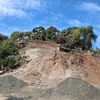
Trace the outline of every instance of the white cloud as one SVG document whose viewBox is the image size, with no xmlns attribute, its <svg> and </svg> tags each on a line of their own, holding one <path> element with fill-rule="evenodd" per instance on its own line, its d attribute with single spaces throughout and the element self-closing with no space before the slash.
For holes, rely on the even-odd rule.
<svg viewBox="0 0 100 100">
<path fill-rule="evenodd" d="M 89 11 L 100 11 L 100 6 L 94 3 L 90 2 L 83 2 L 81 5 L 81 9 L 83 9 Z"/>
<path fill-rule="evenodd" d="M 72 26 L 81 26 L 88 25 L 88 23 L 83 23 L 80 21 L 76 19 L 72 20 L 74 19 L 70 20 L 68 20 L 67 23 Z"/>
<path fill-rule="evenodd" d="M 26 7 L 28 8 L 29 7 L 33 9 L 36 9 L 41 7 L 41 0 L 27 0 Z"/>
<path fill-rule="evenodd" d="M 83 24 L 78 20 L 70 20 L 69 19 L 68 24 L 74 26 L 72 25 L 79 26 Z"/>
<path fill-rule="evenodd" d="M 43 0 L 0 0 L 0 15 L 5 16 L 3 15 L 15 16 L 19 17 L 27 15 L 27 14 L 26 10 L 33 9 L 31 10 L 36 10 L 42 6 L 42 2 L 41 1 Z"/>
</svg>

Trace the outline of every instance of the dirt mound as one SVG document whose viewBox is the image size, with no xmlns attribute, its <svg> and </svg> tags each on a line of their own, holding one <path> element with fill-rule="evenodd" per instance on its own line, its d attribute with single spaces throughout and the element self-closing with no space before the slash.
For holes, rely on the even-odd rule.
<svg viewBox="0 0 100 100">
<path fill-rule="evenodd" d="M 62 100 L 68 100 L 66 99 L 69 98 L 71 99 L 68 99 L 69 100 L 100 100 L 100 90 L 93 86 L 88 83 L 76 78 L 69 78 L 67 79 L 58 85 L 56 88 L 50 89 L 46 92 L 47 93 L 42 96 L 48 98 L 49 98 L 51 99 L 49 100 L 54 100 L 52 99 L 51 98 L 55 98 L 55 100 L 60 100 L 62 99 L 60 98 L 64 98 Z M 59 99 L 57 99 L 58 98 L 59 96 Z"/>
<path fill-rule="evenodd" d="M 23 100 L 72 100 L 100 100 L 100 90 L 95 87 L 95 86 L 100 87 L 100 55 L 95 54 L 90 52 L 78 51 L 62 52 L 58 50 L 58 46 L 59 45 L 48 42 L 34 41 L 29 43 L 19 51 L 22 57 L 22 63 L 21 67 L 17 69 L 12 72 L 6 73 L 0 77 L 0 94 L 4 93 L 8 93 L 15 92 L 18 90 L 17 93 L 9 97 L 10 98 L 16 98 L 15 100 L 18 98 L 20 100 L 20 98 Z M 69 77 L 73 77 L 74 78 L 69 78 Z"/>
<path fill-rule="evenodd" d="M 27 86 L 22 88 L 17 92 L 19 93 L 16 93 L 7 97 L 8 98 L 4 100 L 100 100 L 100 89 L 97 88 L 84 81 L 80 80 L 82 79 L 74 78 L 71 77 L 67 79 L 62 82 L 55 87 L 50 89 L 44 88 L 44 89 L 36 87 L 31 86 Z"/>
<path fill-rule="evenodd" d="M 19 79 L 23 80 L 29 84 L 32 85 L 36 86 L 37 85 L 42 87 L 44 86 L 51 87 L 55 86 L 66 79 L 66 78 L 70 77 L 81 78 L 81 79 L 86 81 L 92 84 L 100 86 L 100 55 L 95 54 L 90 52 L 78 51 L 62 52 L 58 50 L 58 45 L 50 42 L 36 41 L 32 41 L 34 42 L 29 42 L 25 47 L 20 50 L 20 53 L 22 57 L 22 63 L 21 67 L 14 71 L 15 72 L 8 73 L 5 75 L 11 75 L 18 78 Z"/>
<path fill-rule="evenodd" d="M 0 94 L 7 93 L 7 94 L 15 92 L 22 88 L 22 87 L 27 86 L 27 85 L 28 84 L 23 81 L 16 78 L 12 76 L 7 75 L 9 76 L 0 77 Z"/>
</svg>

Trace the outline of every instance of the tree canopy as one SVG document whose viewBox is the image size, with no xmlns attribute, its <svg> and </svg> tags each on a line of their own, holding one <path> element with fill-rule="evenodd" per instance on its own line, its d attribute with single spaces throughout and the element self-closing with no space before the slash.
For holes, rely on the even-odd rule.
<svg viewBox="0 0 100 100">
<path fill-rule="evenodd" d="M 62 30 L 60 36 L 58 37 L 63 37 L 62 41 L 59 42 L 63 42 L 64 40 L 64 42 L 66 46 L 66 47 L 73 48 L 81 48 L 83 50 L 88 50 L 92 48 L 92 42 L 95 41 L 96 41 L 97 36 L 94 34 L 92 26 L 89 26 L 85 27 L 75 27 L 69 28 Z"/>
<path fill-rule="evenodd" d="M 51 26 L 46 29 L 44 27 L 40 26 L 38 27 L 34 27 L 32 31 L 24 32 L 17 31 L 13 32 L 9 38 L 7 36 L 0 34 L 0 69 L 3 68 L 9 70 L 7 69 L 12 69 L 19 65 L 20 63 L 19 59 L 20 59 L 18 47 L 18 42 L 22 41 L 22 40 L 26 42 L 31 40 L 37 40 L 48 41 L 52 41 L 57 43 L 62 44 L 67 48 L 73 49 L 90 50 L 92 49 L 92 45 L 94 41 L 95 42 L 97 37 L 94 32 L 92 26 L 80 27 L 73 27 L 67 28 L 63 30 L 59 31 L 56 27 L 52 26 Z M 100 52 L 100 49 L 97 49 L 96 52 Z"/>
<path fill-rule="evenodd" d="M 0 42 L 2 42 L 4 40 L 8 39 L 8 37 L 2 34 L 0 34 Z"/>
<path fill-rule="evenodd" d="M 56 28 L 53 26 L 51 26 L 47 28 L 46 31 L 46 40 L 48 40 L 57 41 L 57 37 L 60 31 Z"/>
<path fill-rule="evenodd" d="M 93 31 L 93 27 L 92 26 L 82 27 L 72 27 L 65 29 L 61 31 L 59 31 L 56 27 L 52 26 L 51 26 L 46 29 L 44 27 L 41 26 L 33 28 L 33 30 L 29 32 L 17 32 L 19 31 L 14 32 L 11 34 L 11 38 L 15 40 L 22 40 L 29 39 L 36 40 L 51 41 L 56 42 L 62 44 L 66 44 L 64 45 L 68 48 L 79 48 L 83 50 L 88 50 L 92 49 L 92 43 L 96 41 L 97 36 L 95 35 Z"/>
</svg>

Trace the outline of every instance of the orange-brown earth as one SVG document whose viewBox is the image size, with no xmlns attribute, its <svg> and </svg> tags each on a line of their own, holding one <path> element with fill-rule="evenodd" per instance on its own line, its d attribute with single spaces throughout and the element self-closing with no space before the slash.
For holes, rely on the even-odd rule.
<svg viewBox="0 0 100 100">
<path fill-rule="evenodd" d="M 20 49 L 20 53 L 22 57 L 22 65 L 21 67 L 17 69 L 12 72 L 4 74 L 4 75 L 9 74 L 23 80 L 28 83 L 32 85 L 50 86 L 54 86 L 64 80 L 69 77 L 77 77 L 82 79 L 92 84 L 99 85 L 100 85 L 100 55 L 98 54 L 94 54 L 93 52 L 75 51 L 74 50 L 69 52 L 63 52 L 58 50 L 59 45 L 55 44 L 55 43 L 39 41 L 34 41 L 27 43 L 27 44 L 24 48 Z"/>
</svg>

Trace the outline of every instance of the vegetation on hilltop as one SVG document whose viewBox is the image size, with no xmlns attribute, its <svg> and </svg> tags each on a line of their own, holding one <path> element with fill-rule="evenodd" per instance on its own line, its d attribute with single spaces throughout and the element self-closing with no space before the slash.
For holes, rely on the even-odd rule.
<svg viewBox="0 0 100 100">
<path fill-rule="evenodd" d="M 93 31 L 93 27 L 92 26 L 82 27 L 74 27 L 65 29 L 61 31 L 60 31 L 56 28 L 52 26 L 48 27 L 50 28 L 45 29 L 45 28 L 41 26 L 39 27 L 34 28 L 31 32 L 17 32 L 19 31 L 14 32 L 11 34 L 11 38 L 18 41 L 21 40 L 36 40 L 51 41 L 56 42 L 61 44 L 65 44 L 65 46 L 72 49 L 72 48 L 76 49 L 74 48 L 79 48 L 83 50 L 88 50 L 92 49 L 92 42 L 96 41 L 97 36 L 95 35 Z"/>
<path fill-rule="evenodd" d="M 20 58 L 18 50 L 18 42 L 26 42 L 30 40 L 35 40 L 50 41 L 65 45 L 65 47 L 72 49 L 90 50 L 92 50 L 92 43 L 96 41 L 97 36 L 95 35 L 93 31 L 93 27 L 92 26 L 82 27 L 74 27 L 65 29 L 61 31 L 60 31 L 56 28 L 53 26 L 48 27 L 50 28 L 45 29 L 44 27 L 40 26 L 41 27 L 36 27 L 31 31 L 27 32 L 23 32 L 17 31 L 12 33 L 9 39 L 8 37 L 1 34 L 0 35 L 0 69 L 5 69 L 7 70 L 17 68 L 15 67 L 19 66 L 20 62 Z M 97 51 L 100 52 L 100 50 Z"/>
</svg>

